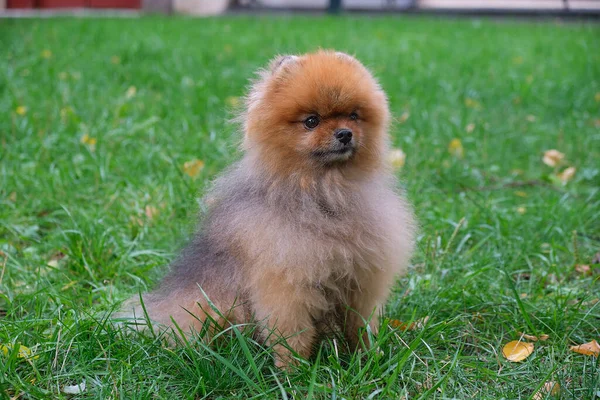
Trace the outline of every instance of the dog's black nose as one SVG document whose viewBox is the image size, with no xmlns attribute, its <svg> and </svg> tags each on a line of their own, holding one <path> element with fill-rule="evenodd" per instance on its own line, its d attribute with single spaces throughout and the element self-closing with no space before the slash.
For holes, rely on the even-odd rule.
<svg viewBox="0 0 600 400">
<path fill-rule="evenodd" d="M 335 138 L 345 145 L 349 143 L 351 141 L 352 137 L 352 131 L 348 129 L 338 129 L 340 130 L 336 130 L 334 134 Z"/>
</svg>

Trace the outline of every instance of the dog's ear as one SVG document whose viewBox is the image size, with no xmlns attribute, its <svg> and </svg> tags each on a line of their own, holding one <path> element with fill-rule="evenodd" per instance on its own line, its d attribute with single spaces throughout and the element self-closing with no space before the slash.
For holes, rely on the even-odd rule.
<svg viewBox="0 0 600 400">
<path fill-rule="evenodd" d="M 298 61 L 299 57 L 298 57 L 294 55 L 280 55 L 271 60 L 271 61 L 269 65 L 269 68 L 272 74 L 279 70 L 295 63 Z"/>
</svg>

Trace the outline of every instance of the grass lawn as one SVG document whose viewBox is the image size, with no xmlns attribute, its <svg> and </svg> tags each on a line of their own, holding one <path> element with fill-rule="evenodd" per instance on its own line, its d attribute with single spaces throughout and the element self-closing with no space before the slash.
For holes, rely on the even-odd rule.
<svg viewBox="0 0 600 400">
<path fill-rule="evenodd" d="M 592 399 L 600 395 L 599 358 L 575 353 L 570 346 L 600 339 L 600 266 L 591 262 L 600 248 L 600 26 L 572 23 L 416 18 L 232 17 L 217 19 L 152 18 L 130 19 L 1 20 L 0 25 L 0 345 L 0 396 L 20 398 L 67 398 L 63 388 L 86 381 L 86 388 L 77 398 L 449 398 L 506 399 L 531 398 L 547 380 L 561 384 L 557 399 Z M 396 122 L 392 130 L 393 144 L 407 154 L 405 166 L 397 172 L 415 206 L 422 228 L 411 272 L 399 281 L 387 308 L 376 349 L 361 355 L 343 354 L 337 341 L 325 342 L 315 357 L 290 375 L 275 370 L 269 350 L 238 334 L 210 346 L 195 341 L 173 348 L 149 334 L 129 335 L 107 323 L 105 315 L 127 297 L 153 286 L 193 229 L 200 208 L 197 199 L 219 171 L 238 157 L 239 129 L 227 121 L 255 70 L 276 54 L 303 52 L 320 47 L 351 52 L 373 69 L 389 96 Z M 521 335 L 548 335 L 523 362 L 511 363 L 502 356 L 503 346 Z M 541 158 L 547 149 L 557 149 L 566 156 L 558 167 L 545 166 Z M 572 165 L 577 171 L 565 185 L 555 175 Z M 426 318 L 429 322 L 405 331 L 397 325 Z M 198 159 L 205 165 L 194 178 L 188 162 Z"/>
</svg>

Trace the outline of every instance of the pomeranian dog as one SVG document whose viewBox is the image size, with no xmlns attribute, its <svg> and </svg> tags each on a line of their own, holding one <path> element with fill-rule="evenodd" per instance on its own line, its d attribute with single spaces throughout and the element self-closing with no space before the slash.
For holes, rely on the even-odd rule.
<svg viewBox="0 0 600 400">
<path fill-rule="evenodd" d="M 200 331 L 209 320 L 223 326 L 231 324 L 257 324 L 264 340 L 274 345 L 277 367 L 288 367 L 295 361 L 290 350 L 307 359 L 315 343 L 333 321 L 342 329 L 351 347 L 369 346 L 366 325 L 375 333 L 380 313 L 396 277 L 405 271 L 415 243 L 415 222 L 409 205 L 397 191 L 395 179 L 386 162 L 390 116 L 386 96 L 373 75 L 351 55 L 332 51 L 318 51 L 300 56 L 280 56 L 274 59 L 252 84 L 240 119 L 244 128 L 243 158 L 217 179 L 206 200 L 208 210 L 197 234 L 173 264 L 170 272 L 155 290 L 143 296 L 143 308 L 138 296 L 127 303 L 129 317 L 149 319 L 160 326 L 172 327 L 174 323 L 185 332 Z M 277 335 L 286 338 L 287 346 L 276 339 Z"/>
</svg>

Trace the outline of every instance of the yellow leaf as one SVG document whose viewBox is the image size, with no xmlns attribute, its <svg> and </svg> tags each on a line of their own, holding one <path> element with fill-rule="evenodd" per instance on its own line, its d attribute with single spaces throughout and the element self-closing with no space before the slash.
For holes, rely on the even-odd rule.
<svg viewBox="0 0 600 400">
<path fill-rule="evenodd" d="M 196 178 L 204 167 L 204 162 L 200 160 L 196 159 L 185 162 L 183 166 L 184 172 L 188 175 L 193 178 Z"/>
<path fill-rule="evenodd" d="M 546 398 L 548 394 L 552 396 L 555 396 L 559 394 L 560 390 L 560 385 L 556 382 L 552 381 L 548 381 L 544 383 L 544 384 L 540 389 L 533 397 L 534 400 L 542 400 Z"/>
<path fill-rule="evenodd" d="M 575 346 L 570 346 L 570 350 L 574 351 L 574 352 L 586 355 L 591 355 L 597 357 L 600 355 L 600 346 L 596 340 L 593 340 L 590 342 Z"/>
<path fill-rule="evenodd" d="M 515 191 L 515 193 L 514 194 L 519 197 L 523 197 L 524 198 L 528 196 L 526 192 L 522 191 Z"/>
<path fill-rule="evenodd" d="M 448 151 L 454 156 L 458 158 L 463 158 L 464 156 L 464 151 L 462 143 L 459 138 L 454 138 L 450 143 L 448 147 Z"/>
<path fill-rule="evenodd" d="M 523 360 L 530 356 L 533 352 L 534 348 L 534 344 L 518 341 L 511 341 L 504 346 L 502 350 L 504 357 L 508 360 L 512 362 L 518 362 Z"/>
<path fill-rule="evenodd" d="M 46 49 L 41 52 L 41 56 L 46 59 L 50 59 L 52 56 L 52 52 L 50 50 Z"/>
<path fill-rule="evenodd" d="M 571 180 L 572 180 L 575 175 L 576 171 L 576 167 L 568 167 L 562 172 L 556 175 L 561 180 L 563 184 L 565 184 Z"/>
<path fill-rule="evenodd" d="M 406 122 L 409 118 L 410 117 L 410 113 L 408 111 L 404 111 L 401 116 L 397 119 L 398 123 L 402 124 L 402 123 Z"/>
<path fill-rule="evenodd" d="M 27 107 L 23 106 L 18 106 L 15 111 L 18 115 L 25 115 L 27 111 Z"/>
<path fill-rule="evenodd" d="M 111 63 L 116 65 L 121 63 L 121 60 L 119 56 L 118 56 L 115 55 L 111 57 Z"/>
<path fill-rule="evenodd" d="M 471 98 L 466 98 L 464 101 L 465 106 L 469 108 L 472 108 L 477 109 L 481 107 L 481 103 Z"/>
<path fill-rule="evenodd" d="M 240 98 L 235 96 L 230 96 L 226 98 L 226 102 L 230 107 L 235 108 L 239 106 L 240 104 Z"/>
<path fill-rule="evenodd" d="M 126 94 L 126 98 L 130 99 L 131 98 L 135 96 L 137 92 L 137 90 L 135 86 L 131 86 L 127 89 Z"/>
<path fill-rule="evenodd" d="M 467 133 L 471 133 L 473 132 L 475 128 L 475 124 L 473 123 L 469 123 L 466 127 L 465 129 Z"/>
<path fill-rule="evenodd" d="M 401 149 L 392 149 L 389 153 L 387 159 L 390 164 L 393 168 L 398 169 L 404 166 L 405 165 L 406 155 Z"/>
<path fill-rule="evenodd" d="M 95 151 L 95 147 L 97 142 L 97 139 L 93 137 L 89 136 L 87 133 L 83 135 L 80 140 L 81 143 L 87 145 L 92 152 Z"/>
<path fill-rule="evenodd" d="M 600 92 L 597 92 L 594 97 L 596 102 L 600 102 Z"/>
<path fill-rule="evenodd" d="M 543 158 L 543 163 L 551 167 L 554 167 L 561 163 L 564 158 L 564 154 L 554 149 L 550 149 L 545 152 Z"/>
<path fill-rule="evenodd" d="M 17 356 L 18 358 L 31 359 L 38 359 L 40 355 L 34 355 L 32 350 L 29 348 L 21 344 L 19 344 L 19 348 Z M 12 350 L 14 345 L 10 344 L 0 344 L 0 350 L 3 354 L 4 356 L 8 356 L 8 355 Z"/>
</svg>

